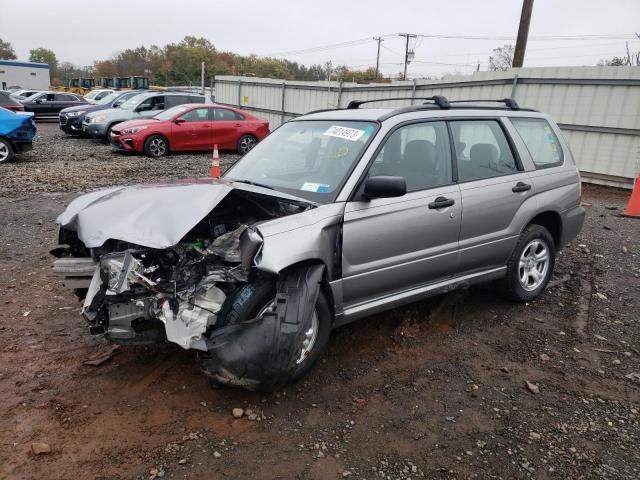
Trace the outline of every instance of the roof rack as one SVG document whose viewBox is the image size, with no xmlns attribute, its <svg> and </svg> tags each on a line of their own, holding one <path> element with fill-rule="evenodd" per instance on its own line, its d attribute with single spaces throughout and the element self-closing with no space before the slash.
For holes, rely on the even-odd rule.
<svg viewBox="0 0 640 480">
<path fill-rule="evenodd" d="M 504 103 L 509 109 L 514 110 L 520 110 L 520 108 L 516 101 L 512 98 L 506 98 L 502 99 L 493 100 L 489 99 L 479 99 L 463 100 L 459 100 L 449 101 L 449 103 L 472 103 L 476 102 L 487 103 Z"/>
<path fill-rule="evenodd" d="M 354 100 L 350 101 L 346 108 L 348 109 L 358 109 L 362 105 L 367 103 L 388 101 L 405 100 L 422 100 L 433 101 L 436 105 L 442 109 L 447 109 L 450 107 L 449 102 L 446 97 L 438 95 L 430 97 L 405 97 L 385 98 L 369 100 Z"/>
</svg>

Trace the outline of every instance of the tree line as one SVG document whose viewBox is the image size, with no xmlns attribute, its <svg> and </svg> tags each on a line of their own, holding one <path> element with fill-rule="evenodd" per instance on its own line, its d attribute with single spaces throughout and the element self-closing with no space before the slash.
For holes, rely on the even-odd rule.
<svg viewBox="0 0 640 480">
<path fill-rule="evenodd" d="M 160 47 L 155 45 L 126 49 L 105 60 L 95 60 L 91 66 L 81 67 L 65 61 L 59 62 L 55 52 L 46 48 L 37 48 L 30 50 L 30 61 L 49 64 L 53 85 L 66 84 L 71 77 L 109 77 L 148 76 L 154 84 L 171 86 L 172 85 L 199 84 L 201 76 L 201 62 L 205 62 L 205 77 L 208 84 L 215 75 L 238 75 L 295 80 L 308 80 L 339 79 L 358 82 L 384 82 L 389 80 L 376 73 L 374 68 L 363 70 L 354 70 L 344 66 L 335 67 L 329 62 L 309 66 L 285 59 L 267 58 L 254 55 L 243 56 L 232 52 L 218 50 L 210 40 L 200 37 L 186 36 L 183 40 Z M 15 52 L 10 43 L 0 40 L 0 59 L 16 59 Z"/>
</svg>

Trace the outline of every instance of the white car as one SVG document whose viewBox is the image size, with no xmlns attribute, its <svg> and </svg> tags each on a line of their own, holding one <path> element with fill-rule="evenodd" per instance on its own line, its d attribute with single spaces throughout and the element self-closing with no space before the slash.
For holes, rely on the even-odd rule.
<svg viewBox="0 0 640 480">
<path fill-rule="evenodd" d="M 110 94 L 115 92 L 111 89 L 97 89 L 89 92 L 83 98 L 90 103 L 95 104 L 100 100 Z"/>
</svg>

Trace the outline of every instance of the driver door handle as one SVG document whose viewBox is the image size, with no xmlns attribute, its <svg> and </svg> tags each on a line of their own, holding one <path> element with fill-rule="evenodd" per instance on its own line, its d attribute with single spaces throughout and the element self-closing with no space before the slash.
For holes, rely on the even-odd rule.
<svg viewBox="0 0 640 480">
<path fill-rule="evenodd" d="M 530 184 L 527 184 L 523 182 L 518 182 L 511 190 L 515 193 L 524 192 L 529 190 L 532 188 Z"/>
<path fill-rule="evenodd" d="M 455 200 L 440 196 L 441 197 L 438 197 L 432 202 L 428 204 L 428 208 L 431 209 L 438 209 L 447 207 L 451 206 L 455 204 Z"/>
</svg>

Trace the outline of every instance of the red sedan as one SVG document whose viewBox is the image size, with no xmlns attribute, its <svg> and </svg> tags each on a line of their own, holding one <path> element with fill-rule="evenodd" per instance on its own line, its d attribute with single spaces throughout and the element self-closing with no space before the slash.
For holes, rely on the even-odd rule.
<svg viewBox="0 0 640 480">
<path fill-rule="evenodd" d="M 269 133 L 268 122 L 255 117 L 244 111 L 230 107 L 213 104 L 183 104 L 168 109 L 151 118 L 122 122 L 112 128 L 110 142 L 116 149 L 133 152 L 144 152 L 147 156 L 160 157 L 172 151 L 209 150 L 216 144 L 220 150 L 233 150 L 244 155 Z"/>
</svg>

